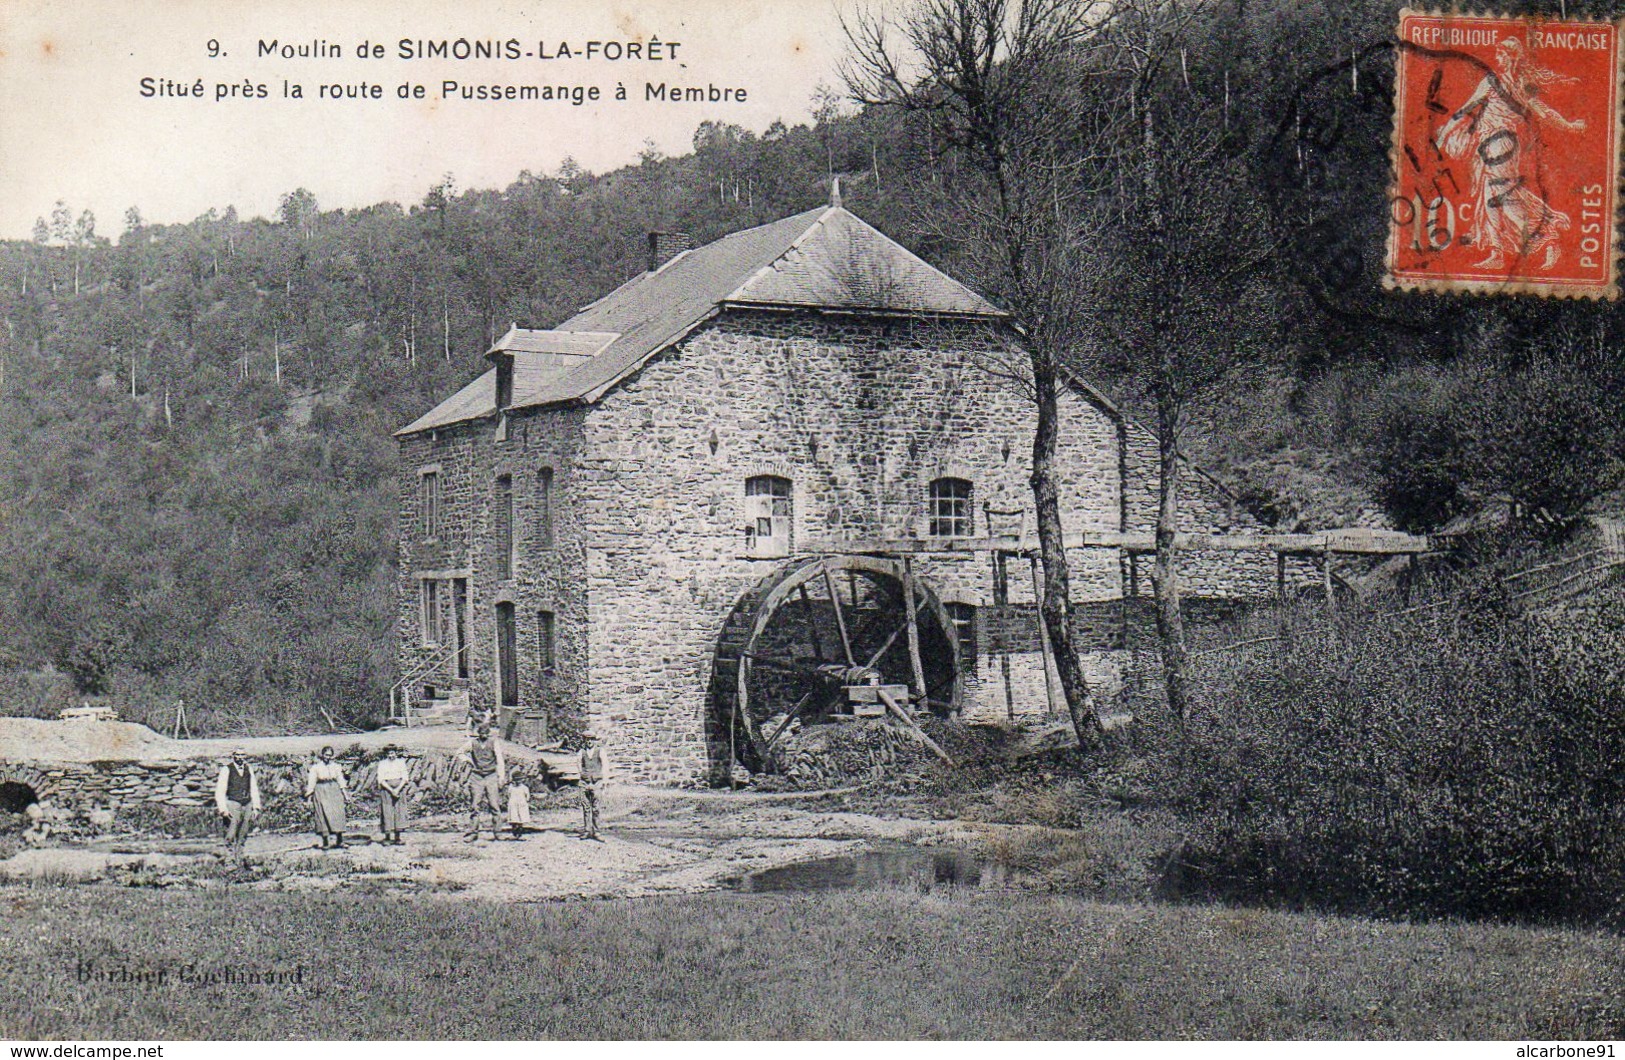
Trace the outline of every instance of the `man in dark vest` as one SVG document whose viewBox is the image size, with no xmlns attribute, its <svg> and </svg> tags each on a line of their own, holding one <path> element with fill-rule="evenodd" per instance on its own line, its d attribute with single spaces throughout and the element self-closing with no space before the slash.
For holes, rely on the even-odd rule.
<svg viewBox="0 0 1625 1060">
<path fill-rule="evenodd" d="M 475 734 L 464 746 L 462 753 L 470 768 L 471 823 L 470 840 L 477 840 L 480 835 L 480 817 L 483 809 L 488 809 L 491 815 L 491 832 L 494 839 L 499 818 L 503 811 L 500 805 L 501 790 L 506 783 L 506 766 L 499 740 L 491 736 L 490 724 L 481 722 Z"/>
<path fill-rule="evenodd" d="M 261 795 L 255 770 L 247 761 L 244 751 L 239 747 L 233 751 L 230 761 L 221 769 L 217 781 L 215 793 L 216 806 L 226 825 L 226 842 L 229 854 L 236 860 L 241 860 L 249 833 L 262 808 Z"/>
<path fill-rule="evenodd" d="M 600 819 L 600 799 L 605 773 L 603 756 L 594 733 L 583 733 L 584 744 L 579 764 L 583 814 L 583 839 L 601 840 L 598 834 Z"/>
</svg>

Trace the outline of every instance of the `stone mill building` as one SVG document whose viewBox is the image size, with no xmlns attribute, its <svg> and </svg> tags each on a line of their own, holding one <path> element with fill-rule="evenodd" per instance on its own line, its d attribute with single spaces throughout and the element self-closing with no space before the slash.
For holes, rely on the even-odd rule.
<svg viewBox="0 0 1625 1060">
<path fill-rule="evenodd" d="M 401 431 L 399 573 L 400 700 L 411 708 L 468 701 L 500 708 L 515 737 L 537 743 L 596 730 L 623 777 L 680 784 L 717 776 L 737 761 L 752 766 L 782 716 L 834 721 L 863 710 L 841 693 L 856 672 L 908 690 L 913 709 L 999 718 L 1051 710 L 1030 558 L 1015 543 L 1033 533 L 1029 476 L 1035 409 L 1004 369 L 1023 360 L 1020 331 L 1006 314 L 841 207 L 831 204 L 689 249 L 677 237 L 650 236 L 650 268 L 552 329 L 511 329 L 489 352 L 490 369 Z M 1155 440 L 1077 380 L 1062 397 L 1059 471 L 1063 524 L 1089 541 L 1070 554 L 1086 666 L 1109 683 L 1135 626 L 1127 600 L 1149 596 L 1149 560 L 1126 543 L 1126 532 L 1150 530 L 1156 509 Z M 1187 592 L 1216 600 L 1268 594 L 1278 573 L 1270 555 L 1192 556 Z M 1191 528 L 1217 532 L 1252 524 L 1210 480 L 1189 474 Z"/>
</svg>

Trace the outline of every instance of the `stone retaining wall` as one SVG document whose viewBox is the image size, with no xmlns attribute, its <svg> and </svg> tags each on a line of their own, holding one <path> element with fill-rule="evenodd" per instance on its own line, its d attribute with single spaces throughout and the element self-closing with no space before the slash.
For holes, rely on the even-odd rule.
<svg viewBox="0 0 1625 1060">
<path fill-rule="evenodd" d="M 0 783 L 13 782 L 30 786 L 41 803 L 67 811 L 77 819 L 95 822 L 101 831 L 122 831 L 132 820 L 143 821 L 190 810 L 212 820 L 215 784 L 223 761 L 205 760 L 129 760 L 82 763 L 25 763 L 0 761 Z M 465 804 L 468 765 L 458 754 L 447 752 L 406 753 L 411 777 L 409 796 L 415 804 L 428 811 L 460 810 Z M 267 757 L 252 759 L 258 776 L 265 813 L 272 824 L 301 825 L 305 814 L 304 775 L 308 758 Z M 376 812 L 376 767 L 381 755 L 354 751 L 339 756 L 351 790 L 351 814 L 359 818 Z M 540 786 L 531 766 L 511 765 L 513 773 L 527 778 L 534 790 Z"/>
</svg>

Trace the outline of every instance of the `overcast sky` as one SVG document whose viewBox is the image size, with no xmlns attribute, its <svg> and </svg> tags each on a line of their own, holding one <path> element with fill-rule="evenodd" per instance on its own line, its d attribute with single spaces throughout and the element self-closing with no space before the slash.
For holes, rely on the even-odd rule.
<svg viewBox="0 0 1625 1060">
<path fill-rule="evenodd" d="M 127 207 L 137 206 L 148 222 L 186 222 L 211 208 L 236 207 L 242 216 L 271 215 L 281 194 L 303 185 L 325 207 L 354 207 L 390 200 L 411 204 L 448 171 L 462 188 L 506 186 L 523 170 L 552 173 L 568 154 L 596 173 L 633 161 L 646 139 L 668 154 L 683 153 L 702 119 L 724 120 L 760 132 L 775 120 L 808 122 L 811 97 L 820 80 L 834 85 L 841 46 L 839 10 L 853 10 L 856 0 L 254 0 L 4 0 L 0 44 L 0 237 L 25 238 L 58 199 L 96 214 L 99 234 L 117 238 Z M 599 87 L 599 103 L 441 99 L 447 78 L 462 85 Z M 522 54 L 516 59 L 401 58 L 401 40 L 413 42 L 491 42 Z M 746 101 L 673 103 L 648 100 L 648 84 L 746 90 Z M 593 42 L 648 46 L 658 39 L 660 59 L 556 58 L 564 43 L 579 54 Z M 323 85 L 382 87 L 383 99 L 320 99 Z M 342 58 L 260 56 L 261 41 L 326 53 L 342 48 Z M 384 45 L 384 58 L 356 58 L 361 41 Z M 164 80 L 191 91 L 201 79 L 204 97 L 168 95 Z M 401 100 L 398 89 L 405 82 L 424 86 L 424 98 Z M 284 97 L 283 81 L 303 86 L 303 100 Z M 614 101 L 616 84 L 625 84 L 628 100 Z M 256 96 L 240 98 L 246 82 Z"/>
</svg>

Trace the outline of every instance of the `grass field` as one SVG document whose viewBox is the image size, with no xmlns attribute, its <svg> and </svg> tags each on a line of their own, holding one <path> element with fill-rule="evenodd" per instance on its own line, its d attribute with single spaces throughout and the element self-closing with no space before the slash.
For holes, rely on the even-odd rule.
<svg viewBox="0 0 1625 1060">
<path fill-rule="evenodd" d="M 1625 1036 L 1625 949 L 1614 936 L 1484 925 L 1412 925 L 1207 907 L 1122 904 L 1012 894 L 882 891 L 784 895 L 705 894 L 678 898 L 520 905 L 382 898 L 36 885 L 0 888 L 0 1036 L 18 1038 L 323 1038 L 742 1037 L 746 1038 L 1221 1037 L 1583 1038 Z M 291 971 L 304 964 L 303 985 L 198 986 L 178 981 L 185 966 Z M 97 972 L 166 973 L 162 983 L 80 982 L 84 961 Z"/>
</svg>

